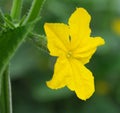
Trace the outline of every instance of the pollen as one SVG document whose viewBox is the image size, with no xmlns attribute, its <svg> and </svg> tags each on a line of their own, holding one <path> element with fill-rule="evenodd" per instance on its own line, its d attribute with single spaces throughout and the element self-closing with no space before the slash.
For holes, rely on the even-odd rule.
<svg viewBox="0 0 120 113">
<path fill-rule="evenodd" d="M 71 58 L 72 56 L 72 52 L 70 51 L 68 51 L 67 56 L 67 58 Z"/>
</svg>

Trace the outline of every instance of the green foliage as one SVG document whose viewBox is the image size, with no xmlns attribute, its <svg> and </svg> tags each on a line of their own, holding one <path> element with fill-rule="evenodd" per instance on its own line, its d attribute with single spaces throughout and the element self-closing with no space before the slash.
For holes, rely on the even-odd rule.
<svg viewBox="0 0 120 113">
<path fill-rule="evenodd" d="M 24 40 L 26 35 L 27 35 L 29 29 L 25 26 L 21 27 L 19 27 L 12 30 L 11 29 L 7 31 L 2 33 L 0 36 L 0 75 L 1 77 L 6 67 L 10 61 L 12 57 L 15 53 L 15 52 L 20 45 Z"/>
<path fill-rule="evenodd" d="M 28 33 L 33 30 L 34 26 L 34 25 L 40 18 L 38 15 L 40 11 L 43 0 L 34 0 L 31 8 L 26 18 L 24 18 L 25 16 L 20 20 L 19 21 L 21 14 L 22 0 L 14 0 L 13 3 L 13 5 L 11 11 L 11 15 L 7 14 L 8 15 L 3 14 L 1 10 L 0 13 L 0 28 L 1 26 L 0 32 L 1 30 L 0 37 L 0 113 L 12 113 L 11 93 L 11 88 L 10 90 L 11 85 L 10 82 L 10 76 L 7 69 L 6 69 L 9 64 L 11 59 L 14 55 L 19 46 L 25 41 L 25 37 L 26 38 Z M 29 26 L 28 24 L 29 22 Z"/>
</svg>

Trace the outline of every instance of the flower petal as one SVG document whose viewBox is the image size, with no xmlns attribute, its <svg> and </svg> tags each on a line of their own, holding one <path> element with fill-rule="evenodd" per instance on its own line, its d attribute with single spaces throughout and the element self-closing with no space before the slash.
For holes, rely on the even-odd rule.
<svg viewBox="0 0 120 113">
<path fill-rule="evenodd" d="M 67 25 L 60 23 L 45 23 L 45 24 L 44 26 L 47 37 L 48 44 L 47 45 L 51 55 L 55 56 L 59 56 L 63 54 L 64 51 L 65 53 L 68 47 L 69 41 L 69 29 Z"/>
<path fill-rule="evenodd" d="M 68 59 L 64 58 L 58 58 L 55 65 L 54 69 L 54 73 L 52 78 L 53 79 L 47 82 L 47 86 L 51 88 L 52 89 L 56 89 L 64 87 L 66 84 L 67 79 L 71 74 L 71 70 L 69 69 L 71 69 Z"/>
<path fill-rule="evenodd" d="M 70 29 L 71 41 L 73 47 L 74 45 L 74 48 L 77 48 L 75 47 L 81 43 L 81 41 L 90 36 L 91 31 L 89 27 L 89 25 L 91 18 L 87 11 L 85 9 L 81 8 L 77 8 L 75 12 L 73 13 L 69 19 L 69 23 Z"/>
<path fill-rule="evenodd" d="M 73 73 L 72 77 L 71 75 L 72 81 L 68 81 L 71 82 L 75 83 L 73 84 L 67 85 L 68 87 L 69 88 L 73 90 L 74 87 L 74 90 L 76 93 L 78 97 L 79 98 L 83 100 L 85 100 L 89 98 L 94 92 L 95 88 L 94 90 L 94 76 L 93 78 L 92 73 L 77 60 L 75 59 L 71 59 L 71 65 Z"/>
<path fill-rule="evenodd" d="M 97 48 L 97 46 L 103 45 L 105 43 L 104 39 L 103 39 L 100 37 L 95 37 L 93 38 L 89 38 L 81 43 L 76 49 L 75 51 L 74 49 L 74 57 L 78 59 L 84 64 L 88 63 L 90 59 L 96 50 Z"/>
</svg>

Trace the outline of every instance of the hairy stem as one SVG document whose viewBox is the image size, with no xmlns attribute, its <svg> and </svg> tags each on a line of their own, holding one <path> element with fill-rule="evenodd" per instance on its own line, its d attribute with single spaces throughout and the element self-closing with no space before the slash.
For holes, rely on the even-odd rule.
<svg viewBox="0 0 120 113">
<path fill-rule="evenodd" d="M 33 0 L 33 2 L 29 12 L 25 21 L 25 23 L 28 23 L 33 21 L 36 20 L 36 19 L 38 16 L 42 8 L 42 6 L 45 1 L 46 0 Z"/>
</svg>

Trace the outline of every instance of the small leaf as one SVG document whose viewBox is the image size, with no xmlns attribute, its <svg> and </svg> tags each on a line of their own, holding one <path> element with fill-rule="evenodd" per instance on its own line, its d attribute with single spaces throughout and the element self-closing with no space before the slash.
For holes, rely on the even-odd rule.
<svg viewBox="0 0 120 113">
<path fill-rule="evenodd" d="M 30 30 L 28 26 L 21 26 L 23 27 L 19 27 L 12 30 L 8 30 L 7 32 L 3 32 L 0 36 L 0 76 L 2 75 L 6 67 L 10 61 L 12 57 L 15 53 L 15 52 L 17 49 L 21 44 L 24 40 L 26 35 L 27 35 L 28 31 L 29 30 Z"/>
</svg>

